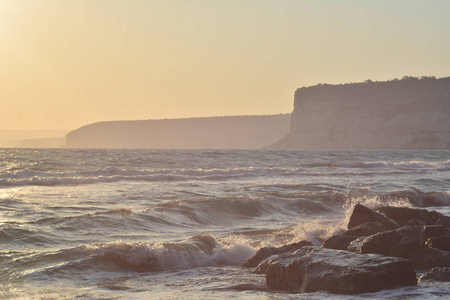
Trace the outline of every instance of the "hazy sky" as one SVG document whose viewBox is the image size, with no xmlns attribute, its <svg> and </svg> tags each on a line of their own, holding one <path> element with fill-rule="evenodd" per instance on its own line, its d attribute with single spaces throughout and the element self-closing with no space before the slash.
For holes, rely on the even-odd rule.
<svg viewBox="0 0 450 300">
<path fill-rule="evenodd" d="M 40 0 L 0 0 L 0 129 L 42 129 L 61 128 L 74 129 L 88 123 L 107 120 L 151 119 L 206 116 L 272 114 L 292 112 L 293 95 L 296 88 L 321 83 L 340 83 L 390 79 L 405 76 L 450 76 L 450 1 L 415 0 L 326 1 L 276 0 Z"/>
</svg>

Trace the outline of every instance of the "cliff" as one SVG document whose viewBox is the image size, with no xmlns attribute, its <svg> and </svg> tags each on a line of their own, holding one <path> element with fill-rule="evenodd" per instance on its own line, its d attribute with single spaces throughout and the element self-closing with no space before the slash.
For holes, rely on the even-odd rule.
<svg viewBox="0 0 450 300">
<path fill-rule="evenodd" d="M 269 147 L 273 149 L 450 149 L 450 77 L 437 79 L 433 77 L 425 77 L 419 78 L 405 77 L 401 80 L 395 80 L 383 82 L 373 82 L 369 80 L 363 83 L 357 83 L 338 85 L 323 84 L 299 89 L 295 92 L 294 109 L 291 120 L 290 131 L 287 135 Z"/>
<path fill-rule="evenodd" d="M 141 148 L 164 149 L 259 149 L 272 143 L 289 132 L 290 114 L 281 114 L 279 115 L 255 116 L 239 116 L 175 119 L 132 121 L 116 121 L 96 123 L 84 126 L 67 134 L 66 139 L 66 147 L 75 148 Z"/>
</svg>

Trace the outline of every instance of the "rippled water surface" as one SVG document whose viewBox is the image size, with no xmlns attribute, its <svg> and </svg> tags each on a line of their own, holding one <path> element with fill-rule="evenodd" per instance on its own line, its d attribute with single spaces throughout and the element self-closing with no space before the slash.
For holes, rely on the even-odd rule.
<svg viewBox="0 0 450 300">
<path fill-rule="evenodd" d="M 0 149 L 0 298 L 23 299 L 71 299 L 75 297 L 93 299 L 216 299 L 231 298 L 254 299 L 320 299 L 325 298 L 346 299 L 350 297 L 319 293 L 295 295 L 265 291 L 265 278 L 239 266 L 261 246 L 272 245 L 276 246 L 307 239 L 319 245 L 324 238 L 345 227 L 349 213 L 356 202 L 375 207 L 383 204 L 425 207 L 450 215 L 450 151 L 303 151 L 131 150 L 69 150 Z M 422 283 L 417 286 L 366 295 L 353 296 L 349 298 L 436 299 L 450 297 L 449 286 L 443 283 Z"/>
</svg>

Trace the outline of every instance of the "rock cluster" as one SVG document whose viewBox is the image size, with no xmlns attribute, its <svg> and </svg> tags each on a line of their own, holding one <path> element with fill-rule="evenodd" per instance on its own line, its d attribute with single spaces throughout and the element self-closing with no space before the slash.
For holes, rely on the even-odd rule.
<svg viewBox="0 0 450 300">
<path fill-rule="evenodd" d="M 423 272 L 430 271 L 422 276 L 420 280 L 450 280 L 450 218 L 437 212 L 420 209 L 404 208 L 384 206 L 375 211 L 362 205 L 356 205 L 348 223 L 348 230 L 325 240 L 320 248 L 311 246 L 310 242 L 304 241 L 278 248 L 266 247 L 261 249 L 243 265 L 247 267 L 256 267 L 253 272 L 266 275 L 266 282 L 269 289 L 300 293 L 322 291 L 341 294 L 354 294 L 378 291 L 402 286 L 415 285 L 417 282 L 415 270 Z"/>
</svg>

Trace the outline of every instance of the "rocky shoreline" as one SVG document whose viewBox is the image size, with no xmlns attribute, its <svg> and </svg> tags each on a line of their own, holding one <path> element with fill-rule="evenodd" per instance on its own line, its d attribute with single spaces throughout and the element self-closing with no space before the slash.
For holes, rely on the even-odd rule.
<svg viewBox="0 0 450 300">
<path fill-rule="evenodd" d="M 422 280 L 450 281 L 450 218 L 434 211 L 401 207 L 382 206 L 375 211 L 357 203 L 348 222 L 347 230 L 325 240 L 320 247 L 314 247 L 311 242 L 303 241 L 277 248 L 273 247 L 264 247 L 259 250 L 242 265 L 247 268 L 254 268 L 253 273 L 265 274 L 267 289 L 295 293 L 304 293 L 322 291 L 338 294 L 358 294 L 415 285 Z M 417 280 L 417 272 L 425 273 Z"/>
</svg>

